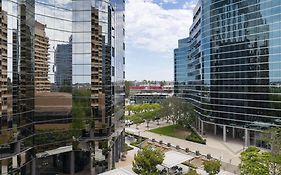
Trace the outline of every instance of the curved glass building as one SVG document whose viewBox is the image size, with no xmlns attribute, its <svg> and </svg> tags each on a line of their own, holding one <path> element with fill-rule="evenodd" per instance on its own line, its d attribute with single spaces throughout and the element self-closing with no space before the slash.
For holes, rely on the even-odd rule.
<svg viewBox="0 0 281 175">
<path fill-rule="evenodd" d="M 124 28 L 125 18 L 124 13 L 125 5 L 123 0 L 54 0 L 50 1 L 42 0 L 0 0 L 0 7 L 0 102 L 0 174 L 24 174 L 29 175 L 52 174 L 97 174 L 112 169 L 119 160 L 124 143 L 124 72 L 125 32 Z"/>
<path fill-rule="evenodd" d="M 200 0 L 194 10 L 194 22 L 190 29 L 190 34 L 191 42 L 196 43 L 191 48 L 190 59 L 194 59 L 194 68 L 198 70 L 192 74 L 194 80 L 187 79 L 186 94 L 185 98 L 192 101 L 196 108 L 198 119 L 196 126 L 202 133 L 211 132 L 221 136 L 225 142 L 228 138 L 239 138 L 244 140 L 246 146 L 250 145 L 265 146 L 260 137 L 259 131 L 272 127 L 281 127 L 280 84 L 281 47 L 280 43 L 281 39 L 281 1 L 241 0 Z"/>
<path fill-rule="evenodd" d="M 188 79 L 187 72 L 188 68 L 186 62 L 187 64 L 189 52 L 189 48 L 190 39 L 188 38 L 184 38 L 178 41 L 178 48 L 174 49 L 174 69 L 175 71 L 174 76 L 175 80 L 173 81 L 177 82 L 174 84 L 174 92 L 176 96 L 180 97 L 184 97 L 185 93 L 184 94 L 184 89 L 186 85 L 186 80 Z"/>
</svg>

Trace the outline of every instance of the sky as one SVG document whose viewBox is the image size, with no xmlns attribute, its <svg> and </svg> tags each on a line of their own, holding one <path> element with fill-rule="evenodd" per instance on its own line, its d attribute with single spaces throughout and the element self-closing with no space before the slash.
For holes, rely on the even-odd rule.
<svg viewBox="0 0 281 175">
<path fill-rule="evenodd" d="M 180 39 L 188 36 L 189 32 L 189 28 L 192 23 L 193 10 L 198 0 L 127 0 L 126 3 L 126 75 L 126 80 L 173 80 L 174 76 L 173 75 L 173 51 L 177 46 L 178 39 Z"/>
</svg>

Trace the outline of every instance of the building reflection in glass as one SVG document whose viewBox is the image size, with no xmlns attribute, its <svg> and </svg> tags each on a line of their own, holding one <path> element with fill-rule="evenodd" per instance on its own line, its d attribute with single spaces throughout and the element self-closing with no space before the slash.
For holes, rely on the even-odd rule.
<svg viewBox="0 0 281 175">
<path fill-rule="evenodd" d="M 111 169 L 119 159 L 123 144 L 124 128 L 123 130 L 124 88 L 124 4 L 123 0 L 107 1 L 57 1 L 47 2 L 43 0 L 25 0 L 20 3 L 7 0 L 1 0 L 1 5 L 0 56 L 0 85 L 0 170 L 1 174 L 13 173 L 30 174 L 59 173 L 69 174 L 82 173 L 86 174 L 102 172 Z"/>
</svg>

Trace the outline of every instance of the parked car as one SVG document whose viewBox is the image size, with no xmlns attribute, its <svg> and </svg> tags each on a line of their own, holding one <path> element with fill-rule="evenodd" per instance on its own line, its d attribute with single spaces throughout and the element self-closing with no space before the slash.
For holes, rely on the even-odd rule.
<svg viewBox="0 0 281 175">
<path fill-rule="evenodd" d="M 134 124 L 134 122 L 130 120 L 125 120 L 125 126 L 130 126 Z"/>
</svg>

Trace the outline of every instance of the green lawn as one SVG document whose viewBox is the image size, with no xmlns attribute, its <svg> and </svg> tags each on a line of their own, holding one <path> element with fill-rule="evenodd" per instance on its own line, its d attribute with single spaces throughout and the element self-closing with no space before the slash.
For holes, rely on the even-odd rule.
<svg viewBox="0 0 281 175">
<path fill-rule="evenodd" d="M 181 128 L 180 126 L 176 125 L 170 125 L 168 126 L 167 126 L 150 130 L 150 132 L 156 133 L 162 135 L 164 135 L 181 139 L 192 141 L 198 143 L 205 144 L 205 142 L 201 136 L 196 133 L 193 129 L 189 128 Z"/>
<path fill-rule="evenodd" d="M 183 129 L 177 125 L 171 125 L 163 127 L 150 130 L 150 132 L 156 133 L 159 134 L 177 138 L 184 139 L 190 134 L 190 131 Z"/>
</svg>

